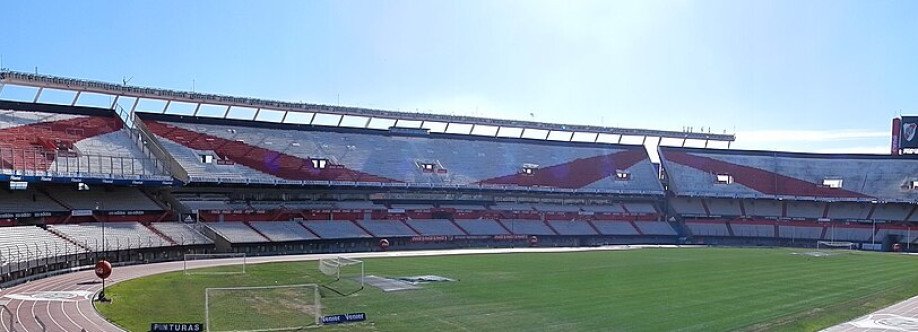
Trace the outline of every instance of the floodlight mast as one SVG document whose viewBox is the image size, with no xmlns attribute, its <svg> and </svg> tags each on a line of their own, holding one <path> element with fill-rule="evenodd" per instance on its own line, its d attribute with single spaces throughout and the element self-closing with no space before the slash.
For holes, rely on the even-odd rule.
<svg viewBox="0 0 918 332">
<path fill-rule="evenodd" d="M 281 122 L 286 122 L 289 114 L 301 113 L 310 114 L 307 124 L 312 125 L 318 114 L 337 116 L 337 126 L 341 126 L 345 117 L 355 117 L 365 121 L 364 129 L 374 120 L 394 121 L 398 124 L 405 121 L 419 122 L 418 129 L 430 123 L 441 124 L 448 128 L 452 125 L 464 125 L 470 128 L 461 132 L 449 132 L 470 135 L 482 135 L 473 132 L 477 125 L 495 128 L 495 136 L 501 136 L 502 129 L 520 132 L 508 137 L 523 138 L 549 139 L 553 133 L 563 134 L 566 141 L 583 141 L 606 144 L 608 140 L 601 140 L 600 136 L 612 135 L 613 143 L 623 143 L 623 138 L 627 137 L 646 144 L 648 138 L 660 141 L 665 138 L 680 141 L 683 147 L 687 141 L 701 141 L 706 148 L 710 142 L 725 142 L 728 148 L 735 139 L 735 135 L 685 131 L 672 131 L 539 122 L 533 121 L 492 119 L 474 116 L 463 116 L 426 113 L 413 113 L 330 105 L 298 103 L 163 89 L 131 86 L 124 80 L 119 84 L 2 70 L 0 74 L 0 89 L 4 84 L 39 88 L 34 100 L 37 102 L 41 91 L 46 88 L 69 91 L 78 94 L 74 99 L 74 106 L 81 93 L 101 94 L 115 99 L 110 108 L 114 110 L 119 98 L 135 98 L 131 112 L 135 111 L 139 99 L 154 100 L 166 102 L 166 107 L 158 112 L 165 113 L 170 105 L 175 102 L 195 105 L 195 115 L 202 105 L 225 107 L 221 117 L 225 119 L 233 107 L 255 109 L 252 118 L 247 120 L 258 121 L 258 116 L 265 111 L 282 112 Z M 573 140 L 577 135 L 591 138 L 586 140 Z"/>
</svg>

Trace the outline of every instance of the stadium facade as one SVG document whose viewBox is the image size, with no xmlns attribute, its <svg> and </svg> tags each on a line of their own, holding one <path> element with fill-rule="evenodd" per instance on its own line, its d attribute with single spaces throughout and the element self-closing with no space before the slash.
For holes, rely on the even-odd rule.
<svg viewBox="0 0 918 332">
<path fill-rule="evenodd" d="M 475 247 L 546 246 L 587 246 L 640 243 L 793 246 L 815 246 L 819 241 L 852 243 L 869 250 L 909 249 L 918 236 L 911 228 L 918 220 L 918 160 L 913 156 L 796 153 L 729 149 L 733 135 L 553 124 L 290 103 L 127 86 L 13 72 L 1 72 L 0 85 L 35 89 L 34 99 L 0 101 L 0 227 L 0 275 L 6 284 L 91 264 L 102 256 L 114 262 L 137 263 L 180 259 L 186 253 L 239 252 L 256 255 Z M 71 102 L 46 103 L 40 96 L 50 90 L 73 93 Z M 107 97 L 111 104 L 86 106 L 79 101 L 88 94 Z M 165 103 L 161 111 L 137 107 L 145 98 Z M 727 149 L 685 147 L 687 141 L 726 145 Z M 644 144 L 650 140 L 661 160 L 654 164 Z M 321 117 L 334 119 L 320 124 L 313 121 Z M 186 111 L 169 111 L 180 104 Z"/>
</svg>

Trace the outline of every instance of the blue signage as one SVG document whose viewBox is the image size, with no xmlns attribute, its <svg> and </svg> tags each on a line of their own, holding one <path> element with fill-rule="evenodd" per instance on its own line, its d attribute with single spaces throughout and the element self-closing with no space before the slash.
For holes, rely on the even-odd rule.
<svg viewBox="0 0 918 332">
<path fill-rule="evenodd" d="M 152 323 L 150 330 L 152 332 L 200 332 L 204 331 L 203 324 L 199 323 Z"/>
<path fill-rule="evenodd" d="M 366 313 L 348 313 L 350 314 L 331 315 L 323 316 L 321 320 L 322 324 L 337 324 L 354 322 L 365 321 L 366 319 Z"/>
</svg>

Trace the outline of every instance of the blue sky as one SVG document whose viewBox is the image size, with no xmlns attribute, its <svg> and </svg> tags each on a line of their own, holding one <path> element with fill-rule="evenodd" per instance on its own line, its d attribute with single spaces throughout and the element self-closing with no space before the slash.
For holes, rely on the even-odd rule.
<svg viewBox="0 0 918 332">
<path fill-rule="evenodd" d="M 737 133 L 736 148 L 771 149 L 822 152 L 888 152 L 891 118 L 900 114 L 918 114 L 918 1 L 429 1 L 93 1 L 65 2 L 11 1 L 0 4 L 5 22 L 0 34 L 1 66 L 16 70 L 116 82 L 130 76 L 134 85 L 196 91 L 296 101 L 402 110 L 569 123 L 679 130 L 687 126 Z"/>
</svg>

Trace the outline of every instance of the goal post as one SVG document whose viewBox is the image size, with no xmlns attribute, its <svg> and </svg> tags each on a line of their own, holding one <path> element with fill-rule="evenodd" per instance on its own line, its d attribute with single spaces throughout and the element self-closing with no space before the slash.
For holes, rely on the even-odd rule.
<svg viewBox="0 0 918 332">
<path fill-rule="evenodd" d="M 852 242 L 836 241 L 817 241 L 816 249 L 842 249 L 853 250 L 857 248 L 857 244 Z"/>
<path fill-rule="evenodd" d="M 205 330 L 210 332 L 247 331 L 280 331 L 299 330 L 321 324 L 321 298 L 318 285 L 313 284 L 249 287 L 205 288 Z"/>
<path fill-rule="evenodd" d="M 183 271 L 185 275 L 196 274 L 246 274 L 247 257 L 245 253 L 221 253 L 219 254 L 185 254 L 183 262 Z M 235 259 L 239 264 L 223 265 L 211 269 L 201 270 L 205 267 L 213 266 L 213 260 L 225 260 L 227 259 Z"/>
<path fill-rule="evenodd" d="M 352 294 L 364 289 L 364 285 L 365 269 L 363 261 L 345 257 L 339 256 L 337 257 L 320 259 L 318 264 L 320 272 L 334 279 L 322 286 L 331 290 L 343 296 Z"/>
</svg>

